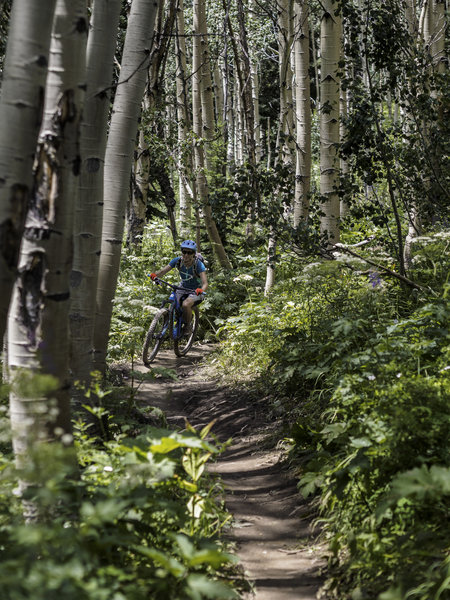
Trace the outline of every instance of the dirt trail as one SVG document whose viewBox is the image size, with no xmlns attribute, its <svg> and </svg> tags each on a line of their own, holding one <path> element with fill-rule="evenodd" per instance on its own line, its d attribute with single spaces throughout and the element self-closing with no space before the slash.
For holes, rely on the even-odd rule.
<svg viewBox="0 0 450 600">
<path fill-rule="evenodd" d="M 212 350 L 211 346 L 195 346 L 185 358 L 177 359 L 171 350 L 162 352 L 152 365 L 177 370 L 178 380 L 160 378 L 142 385 L 137 395 L 138 404 L 158 406 L 166 413 L 169 426 L 184 426 L 186 417 L 194 427 L 199 428 L 216 419 L 213 432 L 220 441 L 225 441 L 231 437 L 234 441 L 209 470 L 219 473 L 225 487 L 227 508 L 233 515 L 234 523 L 230 536 L 236 544 L 238 556 L 254 588 L 254 593 L 247 596 L 253 600 L 314 600 L 321 583 L 320 569 L 323 565 L 319 550 L 314 546 L 309 517 L 310 507 L 298 494 L 295 483 L 280 462 L 281 452 L 266 442 L 274 428 L 274 423 L 267 423 L 267 408 L 262 400 L 257 401 L 239 393 L 221 386 L 206 377 L 206 372 L 199 365 L 202 358 Z M 138 370 L 148 370 L 142 365 L 138 365 Z"/>
</svg>

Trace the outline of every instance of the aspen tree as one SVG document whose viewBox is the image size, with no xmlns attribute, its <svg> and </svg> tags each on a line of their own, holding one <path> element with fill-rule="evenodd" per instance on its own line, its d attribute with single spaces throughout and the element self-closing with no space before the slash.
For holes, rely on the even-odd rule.
<svg viewBox="0 0 450 600">
<path fill-rule="evenodd" d="M 429 56 L 429 73 L 430 77 L 437 73 L 442 73 L 445 69 L 446 60 L 445 49 L 445 32 L 446 28 L 445 15 L 445 3 L 438 0 L 426 0 L 423 5 L 419 20 L 418 29 L 420 41 Z M 421 234 L 422 226 L 422 216 L 418 204 L 414 203 L 408 210 L 408 231 L 405 237 L 403 253 L 406 266 L 410 266 L 411 260 L 411 245 L 414 238 Z M 410 37 L 415 38 L 415 7 L 413 3 L 409 3 L 405 9 Z M 439 166 L 440 158 L 431 152 L 429 158 L 433 165 L 433 170 L 435 174 L 439 173 Z M 429 136 L 429 123 L 425 120 L 421 125 L 426 143 L 430 145 Z M 415 125 L 414 116 L 406 114 L 406 127 Z M 426 177 L 425 184 L 426 188 L 431 189 L 431 177 Z M 435 91 L 431 91 L 431 96 L 437 100 Z"/>
<path fill-rule="evenodd" d="M 12 7 L 0 99 L 0 283 L 2 292 L 0 296 L 0 341 L 5 333 L 8 309 L 15 278 L 20 246 L 32 181 L 32 167 L 40 125 L 53 17 L 56 0 L 49 0 L 43 3 L 39 0 L 15 0 Z"/>
<path fill-rule="evenodd" d="M 205 169 L 211 166 L 209 153 L 204 151 L 204 143 L 212 139 L 215 129 L 208 41 L 207 35 L 205 5 L 203 0 L 194 0 L 194 26 L 192 92 L 193 130 L 196 138 L 194 145 L 194 153 L 197 191 L 210 244 L 219 263 L 224 269 L 231 269 L 231 265 L 225 251 L 215 222 L 213 218 L 211 207 L 209 203 L 209 192 Z"/>
<path fill-rule="evenodd" d="M 277 5 L 278 16 L 277 27 L 277 32 L 279 63 L 280 108 L 279 119 L 280 146 L 279 149 L 283 163 L 293 164 L 294 158 L 294 142 L 295 138 L 294 129 L 293 104 L 293 94 L 292 85 L 293 77 L 291 65 L 291 55 L 293 40 L 293 32 L 292 28 L 293 18 L 293 0 L 278 0 Z"/>
<path fill-rule="evenodd" d="M 167 208 L 171 229 L 175 240 L 177 235 L 174 217 L 174 204 L 172 200 L 173 194 L 171 188 L 169 195 L 161 192 L 168 189 L 166 168 L 163 162 L 159 162 L 154 170 L 151 166 L 152 158 L 149 151 L 149 145 L 146 135 L 147 126 L 146 119 L 163 105 L 163 81 L 168 51 L 168 47 L 176 15 L 175 5 L 177 0 L 160 0 L 153 38 L 147 85 L 142 104 L 142 117 L 144 121 L 139 129 L 134 168 L 134 178 L 132 188 L 127 205 L 127 243 L 140 245 L 143 237 L 146 220 L 148 197 L 148 190 L 151 172 L 156 170 L 158 184 L 160 185 L 161 193 Z M 153 124 L 156 131 L 156 136 L 163 137 L 163 128 L 160 122 L 155 120 Z M 162 186 L 160 179 L 165 180 Z"/>
<path fill-rule="evenodd" d="M 309 8 L 307 0 L 294 0 L 294 25 L 295 91 L 296 139 L 296 172 L 294 206 L 294 228 L 299 226 L 301 219 L 308 218 L 311 169 L 311 109 L 309 65 L 310 61 L 309 50 Z"/>
<path fill-rule="evenodd" d="M 341 51 L 341 15 L 337 14 L 338 4 L 333 0 L 324 0 L 323 5 L 323 11 L 321 21 L 321 43 L 320 98 L 320 181 L 321 209 L 324 214 L 321 218 L 321 230 L 330 244 L 336 244 L 339 240 L 339 229 L 340 203 L 337 189 L 339 184 L 339 159 L 337 150 L 339 142 L 339 78 L 338 74 Z"/>
<path fill-rule="evenodd" d="M 175 40 L 176 50 L 175 54 L 176 62 L 176 98 L 179 154 L 178 161 L 179 189 L 180 232 L 182 237 L 188 237 L 190 234 L 190 227 L 192 215 L 192 197 L 194 188 L 190 179 L 189 173 L 192 173 L 192 167 L 191 152 L 185 153 L 184 149 L 187 142 L 190 125 L 190 116 L 188 96 L 185 31 L 184 11 L 183 0 L 179 0 L 176 18 L 176 33 Z"/>
<path fill-rule="evenodd" d="M 95 367 L 103 374 L 106 368 L 106 356 L 114 296 L 119 272 L 125 213 L 137 131 L 143 95 L 147 78 L 154 24 L 158 6 L 157 0 L 134 0 L 131 6 L 122 59 L 120 76 L 115 96 L 105 157 L 104 190 L 104 210 L 97 296 L 97 310 L 95 320 L 94 337 Z"/>
<path fill-rule="evenodd" d="M 71 419 L 69 389 L 69 280 L 73 254 L 73 218 L 74 204 L 78 191 L 79 163 L 79 123 L 85 84 L 85 58 L 88 27 L 85 0 L 57 0 L 54 19 L 44 107 L 44 116 L 37 149 L 34 170 L 34 184 L 26 223 L 8 328 L 8 356 L 10 372 L 14 382 L 10 398 L 10 409 L 14 450 L 19 461 L 27 456 L 36 441 L 59 438 L 66 442 L 71 429 Z M 34 375 L 52 376 L 56 388 L 46 393 L 39 393 L 39 386 L 31 386 L 25 392 L 20 380 L 26 375 L 27 379 Z"/>
<path fill-rule="evenodd" d="M 220 58 L 219 67 L 221 71 L 223 84 L 223 127 L 224 143 L 226 147 L 227 161 L 228 168 L 233 164 L 235 156 L 235 129 L 233 103 L 233 95 L 231 92 L 231 67 L 229 59 L 229 42 L 226 33 L 227 26 L 224 26 L 224 48 Z"/>
<path fill-rule="evenodd" d="M 259 64 L 257 58 L 250 52 L 250 73 L 251 81 L 254 125 L 255 157 L 256 163 L 259 164 L 262 158 L 263 152 L 260 113 L 260 107 L 259 96 L 260 92 L 259 73 Z M 256 24 L 255 14 L 257 7 L 255 0 L 249 0 L 248 15 L 249 13 L 250 26 L 254 27 L 253 22 Z"/>
<path fill-rule="evenodd" d="M 216 111 L 216 121 L 219 125 L 223 125 L 224 111 L 224 94 L 222 82 L 222 78 L 219 63 L 218 61 L 215 61 L 213 68 L 214 91 L 214 95 Z"/>
<path fill-rule="evenodd" d="M 103 205 L 103 189 L 104 165 L 107 136 L 107 126 L 110 104 L 110 90 L 112 81 L 114 57 L 121 5 L 121 0 L 95 0 L 92 13 L 88 39 L 86 67 L 86 96 L 80 130 L 81 165 L 80 180 L 80 195 L 75 207 L 74 224 L 74 258 L 71 276 L 71 309 L 70 314 L 71 368 L 74 380 L 81 383 L 85 386 L 89 385 L 93 356 L 93 338 L 98 272 L 100 257 Z"/>
<path fill-rule="evenodd" d="M 404 262 L 407 267 L 411 265 L 411 256 L 412 242 L 419 234 L 421 230 L 421 222 L 417 205 L 412 205 L 408 211 L 408 230 L 404 242 L 403 252 Z M 414 47 L 417 43 L 416 37 L 418 33 L 416 23 L 416 8 L 414 0 L 408 0 L 405 5 L 405 17 L 407 28 L 412 40 L 412 44 Z M 405 128 L 409 129 L 412 124 L 411 121 L 411 116 L 406 115 L 405 120 Z M 427 7 L 427 1 L 424 6 Z"/>
<path fill-rule="evenodd" d="M 277 141 L 277 155 L 276 162 L 280 156 L 283 163 L 292 166 L 294 159 L 294 140 L 293 93 L 292 86 L 293 78 L 291 56 L 293 41 L 293 0 L 277 0 L 277 38 L 278 46 L 280 101 L 279 123 Z M 265 296 L 269 293 L 274 284 L 277 241 L 275 232 L 272 227 L 269 235 L 266 265 Z"/>
<path fill-rule="evenodd" d="M 245 19 L 245 13 L 242 0 L 237 0 L 237 9 L 239 28 L 239 38 L 241 51 L 236 53 L 236 67 L 239 79 L 240 95 L 245 120 L 246 142 L 246 152 L 250 165 L 256 166 L 255 120 L 254 106 L 252 94 L 252 71 Z"/>
</svg>

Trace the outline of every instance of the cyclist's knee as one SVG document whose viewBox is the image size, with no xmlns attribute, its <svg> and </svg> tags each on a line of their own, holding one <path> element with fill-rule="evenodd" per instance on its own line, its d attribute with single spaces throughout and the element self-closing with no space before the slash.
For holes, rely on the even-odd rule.
<svg viewBox="0 0 450 600">
<path fill-rule="evenodd" d="M 192 308 L 194 304 L 195 300 L 195 299 L 191 297 L 187 297 L 183 302 L 183 306 L 191 307 Z"/>
</svg>

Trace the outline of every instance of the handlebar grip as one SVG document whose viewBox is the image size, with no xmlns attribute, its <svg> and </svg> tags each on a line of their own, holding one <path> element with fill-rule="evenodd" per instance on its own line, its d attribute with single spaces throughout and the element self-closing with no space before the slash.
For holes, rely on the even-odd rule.
<svg viewBox="0 0 450 600">
<path fill-rule="evenodd" d="M 158 279 L 160 278 L 152 278 L 151 275 L 153 274 L 147 274 L 147 277 L 151 278 L 153 282 L 159 285 L 160 285 L 161 281 L 161 280 Z"/>
</svg>

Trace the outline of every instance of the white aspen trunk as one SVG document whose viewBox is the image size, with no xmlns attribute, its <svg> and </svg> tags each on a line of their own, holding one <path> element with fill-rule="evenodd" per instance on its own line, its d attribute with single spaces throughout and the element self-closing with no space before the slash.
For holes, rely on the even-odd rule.
<svg viewBox="0 0 450 600">
<path fill-rule="evenodd" d="M 244 121 L 242 104 L 238 81 L 234 80 L 234 99 L 235 111 L 234 126 L 235 140 L 234 144 L 235 150 L 235 155 L 234 159 L 237 165 L 243 165 L 245 155 L 244 150 Z"/>
<path fill-rule="evenodd" d="M 199 3 L 199 18 L 200 48 L 201 52 L 200 73 L 201 80 L 200 85 L 200 93 L 202 112 L 202 137 L 206 140 L 205 149 L 205 165 L 209 172 L 213 168 L 211 157 L 211 150 L 209 142 L 214 139 L 216 132 L 216 127 L 214 111 L 214 107 L 213 86 L 211 74 L 211 66 L 206 17 L 205 1 L 201 0 Z"/>
<path fill-rule="evenodd" d="M 228 44 L 226 39 L 225 41 L 225 48 L 219 62 L 219 66 L 222 77 L 223 103 L 223 124 L 224 140 L 226 145 L 227 161 L 227 167 L 233 164 L 235 153 L 234 141 L 235 143 L 234 131 L 235 127 L 234 122 L 233 99 L 231 91 L 230 72 L 228 61 Z"/>
<path fill-rule="evenodd" d="M 280 94 L 280 145 L 279 152 L 281 153 L 283 162 L 293 164 L 294 160 L 294 143 L 295 137 L 294 128 L 293 103 L 291 57 L 291 52 L 293 40 L 292 29 L 292 20 L 293 0 L 278 0 L 277 4 L 278 16 L 278 27 L 277 31 L 279 62 Z"/>
<path fill-rule="evenodd" d="M 259 76 L 259 65 L 255 58 L 251 56 L 251 75 L 252 99 L 253 103 L 254 123 L 255 157 L 257 165 L 261 162 L 263 155 L 263 144 L 261 126 L 259 95 L 260 91 Z M 257 8 L 255 4 L 255 0 L 249 0 L 249 16 L 250 20 L 254 20 L 254 14 Z"/>
<path fill-rule="evenodd" d="M 213 70 L 214 85 L 215 111 L 216 118 L 216 122 L 221 125 L 223 124 L 224 106 L 224 96 L 222 83 L 222 79 L 218 62 L 215 62 Z"/>
<path fill-rule="evenodd" d="M 408 268 L 411 264 L 411 256 L 412 242 L 419 234 L 421 227 L 418 210 L 416 206 L 412 205 L 408 212 L 408 231 L 405 237 L 403 252 L 403 259 L 406 267 Z M 408 0 L 405 5 L 405 18 L 408 28 L 409 33 L 414 39 L 419 31 L 416 29 L 415 8 L 415 4 L 414 0 Z M 412 117 L 406 111 L 405 116 L 405 130 L 409 130 Z M 423 9 L 425 9 L 429 3 L 425 2 Z M 423 27 L 423 22 L 421 17 L 421 22 Z"/>
<path fill-rule="evenodd" d="M 246 13 L 246 9 L 243 5 L 242 0 L 237 0 L 237 8 L 239 27 L 239 36 L 240 52 L 236 51 L 236 68 L 239 78 L 240 97 L 243 115 L 244 134 L 242 137 L 245 142 L 245 154 L 248 158 L 250 165 L 256 165 L 255 130 L 255 121 L 252 86 L 252 69 L 250 57 L 250 51 L 247 38 Z M 252 185 L 257 195 L 256 182 L 253 180 Z"/>
<path fill-rule="evenodd" d="M 293 44 L 293 0 L 277 0 L 277 35 L 279 68 L 280 104 L 279 123 L 276 147 L 276 163 L 280 157 L 284 164 L 293 165 L 295 152 L 294 147 L 295 136 L 294 127 L 293 96 L 293 77 L 291 65 L 291 52 Z M 264 295 L 268 295 L 275 281 L 276 241 L 275 233 L 272 229 L 269 236 L 268 251 L 266 261 L 267 267 L 265 289 Z"/>
<path fill-rule="evenodd" d="M 275 282 L 275 273 L 276 251 L 276 239 L 272 231 L 269 237 L 267 257 L 266 277 L 264 293 L 265 296 L 268 296 Z"/>
<path fill-rule="evenodd" d="M 196 139 L 194 149 L 196 176 L 198 196 L 201 206 L 210 244 L 219 263 L 223 268 L 230 270 L 231 266 L 212 215 L 212 212 L 208 197 L 209 195 L 208 184 L 205 173 L 205 167 L 211 166 L 208 153 L 204 151 L 203 139 L 210 140 L 214 133 L 214 116 L 208 42 L 207 39 L 206 18 L 204 0 L 194 0 L 194 32 L 193 55 L 192 98 L 193 122 L 193 128 Z"/>
<path fill-rule="evenodd" d="M 295 97 L 296 119 L 296 172 L 294 206 L 294 227 L 298 227 L 301 221 L 308 219 L 311 170 L 311 108 L 309 66 L 310 61 L 309 50 L 309 8 L 307 0 L 294 0 L 294 45 L 295 67 Z"/>
<path fill-rule="evenodd" d="M 314 32 L 310 21 L 310 35 L 311 41 L 312 59 L 314 70 L 314 77 L 316 96 L 316 105 L 317 110 L 320 106 L 320 82 L 319 75 L 318 56 L 317 58 L 318 51 L 316 46 L 316 42 Z"/>
<path fill-rule="evenodd" d="M 179 158 L 179 200 L 180 222 L 180 233 L 183 238 L 189 237 L 192 226 L 191 224 L 192 216 L 192 190 L 190 195 L 188 189 L 194 188 L 188 178 L 188 174 L 192 173 L 193 167 L 192 162 L 191 153 L 184 153 L 184 148 L 187 140 L 190 123 L 188 105 L 186 51 L 184 13 L 183 0 L 179 0 L 176 21 L 177 33 L 175 41 L 176 43 L 176 83 L 177 105 L 178 139 L 178 144 L 180 149 Z"/>
<path fill-rule="evenodd" d="M 15 382 L 10 397 L 10 409 L 14 450 L 19 461 L 28 455 L 33 444 L 41 440 L 58 439 L 68 442 L 67 434 L 71 433 L 71 421 L 69 387 L 69 281 L 73 255 L 73 218 L 74 204 L 78 191 L 79 161 L 79 122 L 85 85 L 85 59 L 88 25 L 85 0 L 57 0 L 53 28 L 44 109 L 44 117 L 37 150 L 34 171 L 34 188 L 27 217 L 19 264 L 19 273 L 14 292 L 8 327 L 9 342 L 8 347 L 9 370 Z M 31 384 L 27 394 L 19 381 L 25 376 L 30 380 L 33 375 L 52 376 L 55 388 L 45 394 Z"/>
<path fill-rule="evenodd" d="M 271 128 L 270 117 L 268 117 L 267 120 L 266 142 L 267 146 L 267 165 L 266 165 L 269 170 L 270 167 L 272 162 L 272 158 L 271 137 Z"/>
<path fill-rule="evenodd" d="M 117 285 L 124 228 L 124 220 L 138 124 L 147 76 L 151 45 L 158 6 L 157 0 L 134 0 L 131 6 L 124 46 L 120 77 L 115 96 L 105 158 L 104 189 L 104 209 L 101 252 L 97 294 L 97 309 L 94 332 L 94 365 L 101 373 L 105 371 L 109 331 L 113 307 L 112 303 Z"/>
<path fill-rule="evenodd" d="M 90 383 L 93 357 L 93 336 L 99 263 L 100 259 L 103 206 L 103 187 L 104 166 L 110 98 L 109 89 L 112 81 L 114 56 L 121 4 L 121 0 L 95 0 L 88 39 L 86 69 L 86 98 L 83 110 L 80 132 L 81 164 L 80 181 L 80 196 L 75 208 L 74 225 L 74 258 L 71 279 L 71 301 L 70 318 L 71 368 L 74 380 L 87 387 Z"/>
<path fill-rule="evenodd" d="M 340 141 L 342 142 L 346 135 L 346 128 L 344 123 L 342 119 L 347 117 L 348 111 L 348 101 L 347 94 L 346 90 L 341 87 L 340 94 L 340 118 L 339 133 Z M 349 169 L 348 161 L 344 158 L 340 158 L 340 170 L 342 178 L 348 175 Z M 340 199 L 340 218 L 344 218 L 348 214 L 349 206 L 345 199 Z"/>
<path fill-rule="evenodd" d="M 20 247 L 32 181 L 32 167 L 40 125 L 45 83 L 47 72 L 51 32 L 56 0 L 49 0 L 43 4 L 41 0 L 15 0 L 12 9 L 0 99 L 0 286 L 2 292 L 0 296 L 0 341 L 4 337 L 10 300 L 15 279 Z"/>
<path fill-rule="evenodd" d="M 256 164 L 260 163 L 263 155 L 262 138 L 260 117 L 259 96 L 259 81 L 258 66 L 252 61 L 251 71 L 252 87 L 252 94 L 254 117 L 254 129 L 255 151 L 255 156 Z"/>
<path fill-rule="evenodd" d="M 320 131 L 320 179 L 321 209 L 324 214 L 321 218 L 321 230 L 330 245 L 336 244 L 339 240 L 340 201 L 337 191 L 339 183 L 339 160 L 337 149 L 339 142 L 339 91 L 338 64 L 341 53 L 341 16 L 334 14 L 338 7 L 336 2 L 332 0 L 324 0 L 323 5 L 324 11 L 322 15 L 321 26 L 321 78 Z"/>
</svg>

